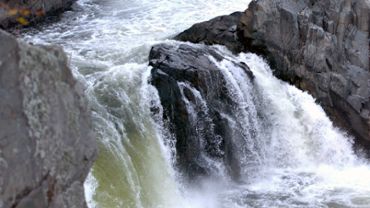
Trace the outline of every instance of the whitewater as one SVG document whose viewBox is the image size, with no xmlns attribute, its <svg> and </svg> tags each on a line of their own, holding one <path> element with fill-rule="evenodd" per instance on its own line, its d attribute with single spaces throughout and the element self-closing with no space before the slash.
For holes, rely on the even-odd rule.
<svg viewBox="0 0 370 208">
<path fill-rule="evenodd" d="M 239 119 L 232 121 L 238 124 L 247 137 L 238 141 L 242 177 L 236 182 L 227 173 L 222 163 L 210 159 L 209 163 L 215 167 L 214 174 L 195 186 L 187 183 L 181 176 L 181 170 L 176 168 L 176 138 L 168 130 L 168 125 L 161 116 L 163 111 L 157 90 L 149 83 L 151 69 L 148 65 L 148 55 L 152 46 L 156 43 L 181 44 L 169 39 L 195 23 L 248 8 L 249 1 L 235 0 L 190 0 L 186 1 L 174 0 L 79 0 L 73 7 L 73 11 L 66 11 L 58 21 L 38 26 L 26 32 L 23 37 L 27 41 L 40 44 L 60 44 L 70 57 L 70 64 L 75 75 L 85 86 L 85 93 L 93 111 L 94 129 L 98 137 L 99 147 L 99 156 L 85 184 L 85 194 L 90 208 L 215 208 L 277 207 L 286 208 L 294 207 L 315 208 L 319 207 L 342 208 L 370 208 L 370 166 L 367 161 L 353 151 L 351 137 L 333 125 L 323 110 L 310 95 L 274 77 L 272 71 L 263 58 L 251 53 L 234 55 L 222 46 L 212 46 L 225 60 L 219 61 L 210 58 L 220 69 L 227 83 L 228 91 L 238 105 L 232 111 Z M 187 83 L 180 83 L 183 89 L 188 88 L 196 97 L 202 111 L 207 112 L 207 106 L 199 92 Z M 235 66 L 233 62 L 245 62 L 256 77 L 251 81 L 240 67 Z M 193 113 L 196 121 L 196 107 L 189 103 L 186 110 Z M 158 109 L 159 113 L 153 114 L 152 108 Z"/>
</svg>

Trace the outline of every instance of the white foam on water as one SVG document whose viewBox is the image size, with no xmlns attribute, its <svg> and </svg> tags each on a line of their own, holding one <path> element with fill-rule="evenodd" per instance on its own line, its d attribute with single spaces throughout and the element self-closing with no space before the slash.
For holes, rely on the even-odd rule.
<svg viewBox="0 0 370 208">
<path fill-rule="evenodd" d="M 90 207 L 187 207 L 186 202 L 179 198 L 181 189 L 180 185 L 175 182 L 176 174 L 172 167 L 171 154 L 175 154 L 173 141 L 168 139 L 169 135 L 161 125 L 151 119 L 150 108 L 154 106 L 160 108 L 158 97 L 146 80 L 150 71 L 146 63 L 149 51 L 152 45 L 176 34 L 197 22 L 207 20 L 221 14 L 227 14 L 241 8 L 246 9 L 248 1 L 233 0 L 229 1 L 201 1 L 197 0 L 187 1 L 163 0 L 151 1 L 105 0 L 101 1 L 87 0 L 79 0 L 72 11 L 66 12 L 58 22 L 46 25 L 39 30 L 30 31 L 24 38 L 35 43 L 49 43 L 62 45 L 71 58 L 71 64 L 76 76 L 85 83 L 87 89 L 86 93 L 94 112 L 95 127 L 100 144 L 100 155 L 96 164 L 86 183 L 87 197 Z M 191 208 L 196 205 L 193 201 Z"/>
<path fill-rule="evenodd" d="M 317 104 L 312 96 L 274 77 L 270 68 L 262 58 L 252 54 L 241 54 L 237 57 L 234 57 L 222 47 L 218 47 L 219 52 L 234 62 L 244 62 L 249 66 L 255 77 L 253 83 L 259 101 L 255 103 L 256 107 L 263 115 L 264 142 L 259 144 L 266 155 L 265 162 L 259 172 L 259 177 L 247 184 L 238 184 L 234 190 L 225 193 L 224 207 L 242 207 L 247 205 L 253 207 L 370 207 L 370 166 L 365 160 L 355 155 L 352 146 L 352 138 L 334 126 L 321 107 Z M 226 59 L 221 62 L 224 70 L 229 72 L 236 71 L 235 65 Z M 246 76 L 238 76 L 232 78 L 244 80 Z"/>
<path fill-rule="evenodd" d="M 162 111 L 156 90 L 146 82 L 151 71 L 147 65 L 148 53 L 152 45 L 171 37 L 195 23 L 246 8 L 250 1 L 236 0 L 191 0 L 187 1 L 173 0 L 100 0 L 80 0 L 74 7 L 74 11 L 66 12 L 59 22 L 43 26 L 40 30 L 29 31 L 24 38 L 35 43 L 49 43 L 62 45 L 71 58 L 71 65 L 76 76 L 83 81 L 87 89 L 86 93 L 94 112 L 94 122 L 100 145 L 100 155 L 86 183 L 86 196 L 90 207 L 188 207 L 194 208 L 285 207 L 353 207 L 364 208 L 370 207 L 370 169 L 368 164 L 354 154 L 351 143 L 351 139 L 333 125 L 322 109 L 310 95 L 275 78 L 266 62 L 256 55 L 250 54 L 233 55 L 222 47 L 214 47 L 227 59 L 218 63 L 228 81 L 228 90 L 240 104 L 236 111 L 240 118 L 246 128 L 252 126 L 257 132 L 258 140 L 249 140 L 246 144 L 250 152 L 254 152 L 253 164 L 248 163 L 250 158 L 242 155 L 245 166 L 259 166 L 255 177 L 245 183 L 233 183 L 228 180 L 222 181 L 206 181 L 201 189 L 193 189 L 179 184 L 176 172 L 173 168 L 174 142 L 159 118 L 152 118 L 150 108 L 154 106 Z M 246 74 L 230 61 L 246 63 L 255 75 L 254 81 L 250 82 Z M 250 174 L 250 169 L 246 168 L 244 174 Z M 246 106 L 254 109 L 244 110 Z M 219 170 L 224 168 L 218 165 Z M 198 93 L 192 88 L 194 94 Z"/>
</svg>

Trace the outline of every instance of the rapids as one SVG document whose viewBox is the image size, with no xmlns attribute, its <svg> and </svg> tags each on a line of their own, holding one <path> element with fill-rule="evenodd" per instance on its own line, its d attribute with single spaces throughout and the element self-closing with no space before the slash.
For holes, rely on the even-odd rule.
<svg viewBox="0 0 370 208">
<path fill-rule="evenodd" d="M 140 0 L 79 0 L 72 11 L 65 12 L 59 21 L 39 26 L 26 32 L 23 38 L 29 42 L 45 44 L 60 44 L 70 56 L 71 66 L 75 75 L 86 86 L 86 95 L 93 110 L 93 117 L 100 148 L 99 156 L 85 184 L 86 196 L 90 208 L 160 208 L 187 207 L 191 208 L 292 207 L 347 207 L 366 208 L 370 207 L 370 165 L 352 151 L 352 139 L 333 125 L 322 109 L 310 95 L 275 78 L 270 69 L 263 59 L 253 54 L 242 54 L 235 56 L 221 46 L 214 46 L 225 59 L 220 62 L 213 60 L 220 68 L 227 82 L 228 93 L 232 93 L 239 106 L 232 110 L 239 118 L 232 122 L 238 122 L 247 136 L 245 140 L 239 140 L 240 149 L 239 153 L 244 179 L 237 182 L 230 180 L 219 161 L 208 161 L 216 167 L 214 175 L 195 188 L 185 183 L 174 165 L 176 153 L 175 146 L 176 138 L 166 129 L 167 125 L 159 114 L 153 114 L 150 109 L 155 108 L 163 112 L 157 91 L 149 82 L 151 69 L 148 65 L 148 55 L 151 45 L 162 42 L 177 43 L 168 39 L 195 23 L 218 16 L 247 8 L 249 1 L 239 0 Z M 252 84 L 240 69 L 232 65 L 230 60 L 247 63 L 256 77 Z M 207 112 L 207 106 L 202 102 L 203 98 L 199 95 L 196 99 L 202 104 L 201 109 Z M 183 87 L 188 87 L 195 94 L 200 94 L 185 83 L 181 83 Z M 195 111 L 194 106 L 188 105 L 188 111 Z"/>
</svg>

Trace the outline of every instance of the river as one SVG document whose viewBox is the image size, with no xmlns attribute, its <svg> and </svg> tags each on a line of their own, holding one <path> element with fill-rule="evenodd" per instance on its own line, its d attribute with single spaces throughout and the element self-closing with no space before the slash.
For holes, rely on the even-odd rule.
<svg viewBox="0 0 370 208">
<path fill-rule="evenodd" d="M 163 42 L 179 44 L 168 39 L 194 24 L 218 16 L 247 8 L 249 1 L 231 0 L 79 0 L 71 11 L 64 13 L 59 21 L 42 25 L 26 32 L 23 37 L 26 41 L 43 44 L 57 44 L 62 46 L 69 56 L 74 75 L 86 86 L 86 95 L 93 111 L 94 126 L 99 142 L 99 156 L 85 184 L 87 202 L 90 208 L 211 208 L 278 207 L 285 208 L 296 207 L 315 208 L 320 207 L 343 208 L 370 208 L 370 167 L 366 161 L 352 151 L 352 139 L 334 126 L 322 109 L 311 96 L 275 78 L 270 69 L 263 59 L 253 54 L 242 54 L 235 56 L 222 47 L 215 47 L 221 55 L 228 58 L 216 64 L 222 69 L 223 75 L 227 81 L 228 89 L 240 106 L 236 106 L 234 113 L 239 116 L 237 122 L 248 139 L 240 140 L 240 163 L 245 170 L 240 181 L 233 181 L 216 161 L 209 161 L 217 165 L 214 176 L 206 179 L 196 186 L 187 184 L 174 164 L 176 152 L 175 145 L 176 139 L 167 129 L 159 113 L 154 116 L 149 109 L 155 107 L 163 112 L 157 90 L 148 83 L 151 69 L 148 65 L 148 55 L 152 45 Z M 240 70 L 234 67 L 228 60 L 247 63 L 256 77 L 253 85 Z M 253 126 L 253 135 L 247 134 Z M 202 98 L 197 97 L 201 103 Z"/>
</svg>

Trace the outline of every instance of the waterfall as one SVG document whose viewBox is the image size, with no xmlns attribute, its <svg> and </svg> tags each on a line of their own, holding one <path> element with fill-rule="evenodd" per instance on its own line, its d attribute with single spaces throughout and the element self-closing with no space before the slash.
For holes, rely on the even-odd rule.
<svg viewBox="0 0 370 208">
<path fill-rule="evenodd" d="M 99 157 L 90 176 L 90 184 L 95 191 L 93 201 L 100 207 L 174 207 L 176 200 L 176 191 L 172 168 L 169 162 L 170 153 L 164 145 L 163 137 L 164 133 L 151 117 L 150 108 L 155 107 L 160 107 L 155 89 L 147 83 L 149 68 L 144 65 L 131 64 L 127 66 L 116 67 L 102 74 L 99 82 L 92 84 L 87 91 L 87 95 L 92 98 L 91 103 L 94 110 L 94 119 L 100 145 Z"/>
<path fill-rule="evenodd" d="M 152 68 L 148 66 L 148 53 L 152 45 L 163 42 L 176 45 L 181 43 L 165 40 L 195 23 L 245 8 L 250 1 L 238 0 L 191 0 L 187 1 L 169 0 L 144 1 L 110 0 L 99 1 L 91 0 L 79 0 L 72 10 L 64 14 L 60 21 L 30 31 L 24 35 L 24 39 L 37 43 L 61 44 L 70 57 L 75 76 L 84 84 L 89 102 L 93 111 L 94 124 L 100 146 L 99 156 L 85 184 L 89 208 L 181 208 L 302 207 L 312 208 L 323 207 L 346 207 L 366 208 L 370 206 L 370 165 L 352 151 L 352 138 L 339 129 L 335 128 L 323 110 L 310 95 L 274 77 L 268 64 L 255 54 L 233 54 L 221 46 L 211 47 L 223 60 L 207 57 L 214 64 L 225 83 L 225 92 L 230 99 L 218 115 L 228 126 L 228 150 L 224 148 L 225 144 L 219 134 L 221 130 L 213 125 L 210 100 L 189 82 L 179 82 L 181 98 L 189 115 L 189 123 L 199 142 L 198 162 L 209 173 L 194 183 L 189 184 L 178 164 L 179 154 L 176 150 L 177 139 L 170 130 L 171 123 L 163 117 L 164 110 L 157 89 L 150 84 Z M 255 78 L 249 77 L 242 65 L 248 65 Z M 192 47 L 206 47 L 187 43 Z"/>
<path fill-rule="evenodd" d="M 222 47 L 214 47 L 223 56 L 223 60 L 219 62 L 210 57 L 219 67 L 227 81 L 228 92 L 238 101 L 232 113 L 236 115 L 241 115 L 235 122 L 245 126 L 241 130 L 245 132 L 254 132 L 253 136 L 247 136 L 245 141 L 232 140 L 247 151 L 240 151 L 238 154 L 242 164 L 244 159 L 246 167 L 258 165 L 258 169 L 247 169 L 243 174 L 256 176 L 243 183 L 234 184 L 214 194 L 218 203 L 216 207 L 337 207 L 365 207 L 369 206 L 370 182 L 370 166 L 365 160 L 355 154 L 352 148 L 352 138 L 342 131 L 334 126 L 321 107 L 317 104 L 312 96 L 274 77 L 270 68 L 264 59 L 254 54 L 241 54 L 235 56 Z M 242 68 L 233 63 L 244 63 L 249 66 L 254 75 L 252 82 Z M 212 184 L 201 191 L 208 191 Z"/>
<path fill-rule="evenodd" d="M 352 138 L 333 126 L 332 123 L 323 110 L 315 101 L 313 97 L 289 84 L 283 82 L 274 77 L 270 68 L 263 59 L 253 54 L 240 54 L 237 58 L 221 47 L 217 48 L 226 58 L 218 64 L 228 82 L 227 86 L 230 92 L 240 106 L 237 106 L 238 111 L 234 111 L 233 114 L 241 114 L 237 121 L 244 123 L 240 126 L 248 127 L 253 126 L 256 135 L 251 138 L 259 141 L 249 141 L 248 143 L 256 142 L 254 149 L 259 149 L 264 156 L 264 165 L 279 167 L 286 167 L 313 166 L 321 164 L 334 165 L 339 167 L 344 166 L 353 165 L 357 163 L 358 159 L 355 155 L 352 148 Z M 249 66 L 255 77 L 252 84 L 244 73 L 242 68 L 234 65 L 230 60 L 245 63 Z M 243 105 L 247 106 L 248 112 L 243 112 Z M 255 97 L 246 102 L 244 97 Z M 248 118 L 254 122 L 244 122 L 243 120 Z M 262 115 L 257 118 L 257 111 Z M 247 115 L 248 113 L 253 115 L 252 117 Z"/>
<path fill-rule="evenodd" d="M 218 70 L 225 81 L 224 86 L 215 86 L 215 78 L 209 78 L 212 87 L 203 88 L 185 77 L 183 81 L 178 81 L 181 93 L 189 118 L 190 128 L 195 130 L 196 138 L 191 141 L 199 141 L 200 145 L 192 147 L 200 154 L 195 154 L 197 164 L 202 168 L 206 169 L 207 177 L 197 180 L 197 184 L 186 185 L 185 192 L 191 193 L 191 197 L 199 200 L 199 196 L 208 199 L 200 206 L 205 207 L 332 207 L 340 206 L 345 207 L 367 207 L 369 203 L 370 185 L 370 167 L 367 161 L 354 153 L 352 146 L 352 138 L 344 132 L 334 126 L 321 107 L 312 96 L 276 78 L 264 59 L 254 54 L 248 54 L 242 53 L 236 56 L 223 47 L 219 46 L 212 47 L 221 59 L 216 59 L 214 55 L 209 55 L 208 59 L 216 65 L 216 71 L 209 72 L 216 75 Z M 165 48 L 161 52 L 165 54 L 174 54 L 174 59 L 168 58 L 169 65 L 160 65 L 155 67 L 172 67 L 173 60 L 186 59 L 187 47 L 182 43 L 171 43 L 159 47 Z M 215 115 L 215 108 L 227 122 L 223 125 L 232 132 L 226 138 L 219 135 L 215 132 L 216 124 L 211 115 Z M 231 100 L 225 98 L 218 100 L 211 94 L 203 92 L 210 88 L 218 91 L 224 87 Z M 223 147 L 222 143 L 228 143 L 232 150 L 233 157 L 228 160 L 227 148 Z M 196 51 L 206 46 L 185 43 Z M 253 74 L 252 79 L 243 65 L 248 65 Z M 229 103 L 222 107 L 217 104 L 221 100 Z M 182 62 L 178 65 L 187 69 L 186 62 Z M 233 176 L 234 171 L 239 173 L 236 181 Z M 209 144 L 209 135 L 216 144 Z M 202 75 L 198 75 L 199 80 L 203 80 Z M 198 58 L 205 61 L 202 55 Z M 218 149 L 215 156 L 214 149 Z M 213 147 L 211 152 L 209 146 Z"/>
</svg>

